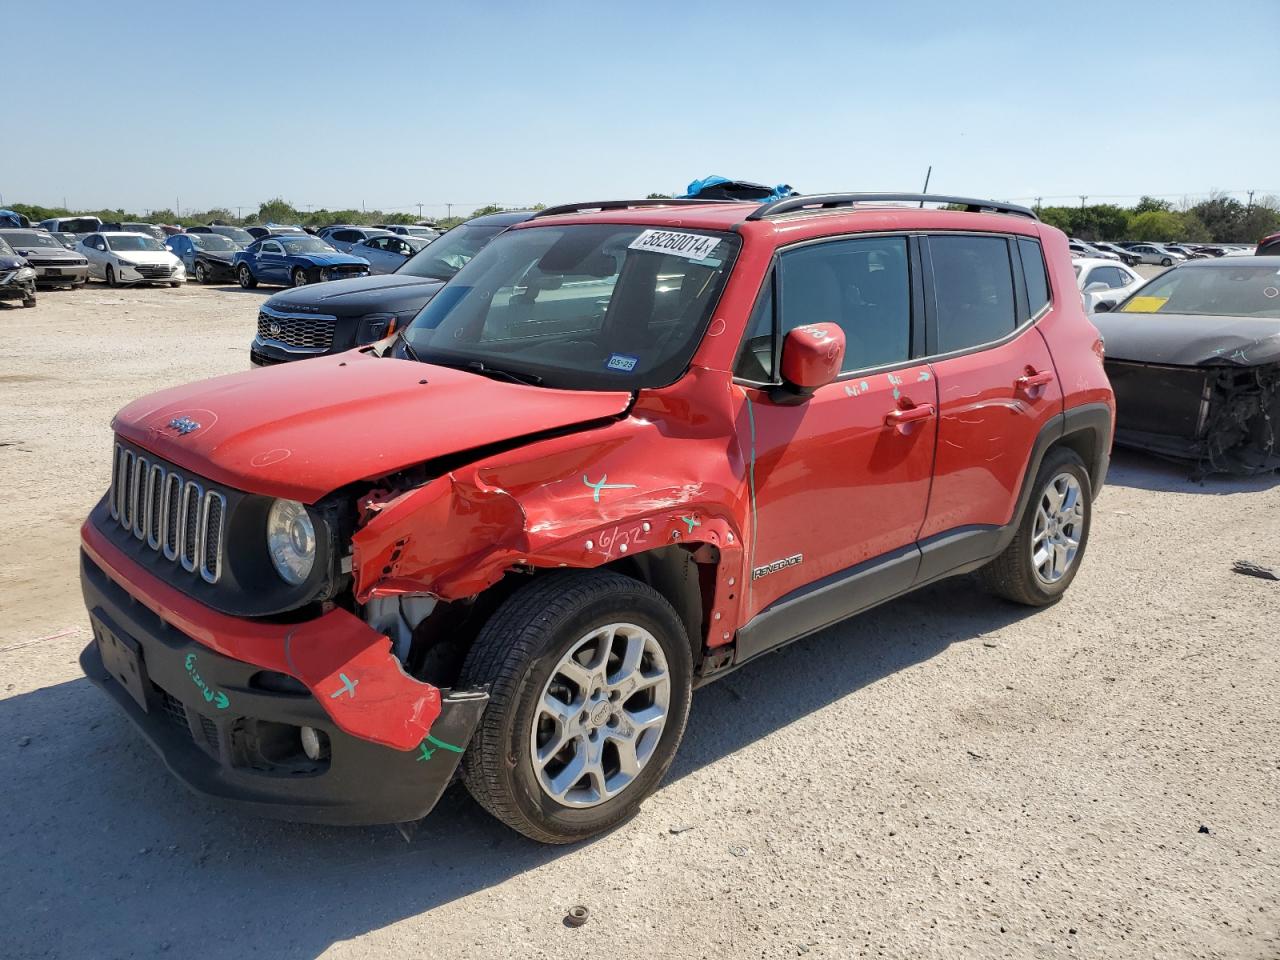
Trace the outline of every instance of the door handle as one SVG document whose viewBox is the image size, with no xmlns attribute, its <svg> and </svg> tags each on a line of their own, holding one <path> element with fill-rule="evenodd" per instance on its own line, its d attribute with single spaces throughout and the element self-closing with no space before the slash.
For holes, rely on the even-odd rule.
<svg viewBox="0 0 1280 960">
<path fill-rule="evenodd" d="M 1016 389 L 1034 400 L 1040 389 L 1053 382 L 1055 378 L 1053 372 L 1049 370 L 1022 376 L 1015 381 Z"/>
<path fill-rule="evenodd" d="M 885 418 L 886 425 L 893 427 L 899 432 L 904 434 L 910 432 L 911 424 L 935 417 L 935 407 L 931 404 L 920 404 L 906 408 L 898 408 L 888 413 Z"/>
</svg>

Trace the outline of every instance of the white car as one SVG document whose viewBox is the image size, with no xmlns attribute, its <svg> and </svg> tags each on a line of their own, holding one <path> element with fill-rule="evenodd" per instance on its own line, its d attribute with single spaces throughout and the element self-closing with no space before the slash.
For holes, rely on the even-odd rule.
<svg viewBox="0 0 1280 960">
<path fill-rule="evenodd" d="M 430 241 L 418 237 L 387 234 L 373 237 L 351 246 L 348 252 L 355 256 L 362 257 L 370 261 L 370 274 L 389 274 L 394 272 L 411 257 L 429 245 Z"/>
<path fill-rule="evenodd" d="M 88 278 L 103 280 L 112 286 L 140 283 L 166 283 L 177 288 L 186 278 L 183 263 L 161 243 L 152 237 L 141 233 L 121 232 L 99 232 L 90 234 L 78 242 L 75 249 L 88 259 Z"/>
<path fill-rule="evenodd" d="M 1145 283 L 1146 279 L 1131 268 L 1117 261 L 1097 258 L 1075 258 L 1073 264 L 1086 312 L 1093 312 L 1099 303 L 1106 301 L 1113 307 Z"/>
</svg>

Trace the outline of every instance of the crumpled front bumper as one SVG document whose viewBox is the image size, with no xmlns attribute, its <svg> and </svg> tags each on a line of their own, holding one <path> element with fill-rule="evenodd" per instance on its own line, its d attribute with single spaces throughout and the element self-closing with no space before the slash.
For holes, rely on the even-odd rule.
<svg viewBox="0 0 1280 960">
<path fill-rule="evenodd" d="M 103 559 L 111 544 L 94 541 L 93 527 L 85 526 L 80 579 L 95 638 L 80 656 L 81 665 L 89 679 L 111 696 L 179 779 L 195 792 L 235 805 L 253 814 L 291 820 L 346 825 L 406 822 L 427 815 L 451 780 L 488 700 L 486 691 L 441 691 L 402 675 L 398 684 L 370 650 L 342 664 L 343 626 L 325 616 L 309 624 L 336 627 L 336 634 L 315 629 L 290 645 L 296 672 L 226 655 L 182 628 L 191 612 L 180 612 L 156 585 L 126 582 L 117 568 L 132 563 L 121 555 Z M 302 625 L 253 623 L 208 612 L 211 619 L 242 623 L 256 634 L 247 644 L 266 655 L 256 658 L 270 663 L 274 631 L 282 648 Z M 328 753 L 317 761 L 306 757 L 299 741 L 302 727 L 311 727 L 327 737 Z M 312 664 L 327 660 L 320 672 L 334 666 L 335 690 L 324 679 L 311 689 L 286 678 L 317 673 Z M 405 707 L 402 691 L 430 691 L 439 706 Z M 361 715 L 349 712 L 364 693 L 369 699 Z M 367 631 L 362 621 L 336 610 Z M 151 576 L 137 569 L 140 582 Z"/>
</svg>

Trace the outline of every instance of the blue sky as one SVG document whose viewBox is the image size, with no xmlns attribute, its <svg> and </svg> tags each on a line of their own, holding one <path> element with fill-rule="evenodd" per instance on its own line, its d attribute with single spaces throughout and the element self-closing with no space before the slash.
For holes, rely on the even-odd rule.
<svg viewBox="0 0 1280 960">
<path fill-rule="evenodd" d="M 194 3 L 0 0 L 3 21 L 20 27 L 5 57 L 6 138 L 0 149 L 0 193 L 7 202 L 160 208 L 244 207 L 279 194 L 297 206 L 423 209 L 433 215 L 486 203 L 554 202 L 670 192 L 711 173 L 817 191 L 918 189 L 932 163 L 932 190 L 997 198 L 1104 197 L 1254 189 L 1280 195 L 1280 97 L 1272 78 L 1280 28 L 1280 2 L 1042 3 L 963 2 L 613 3 L 240 2 Z"/>
</svg>

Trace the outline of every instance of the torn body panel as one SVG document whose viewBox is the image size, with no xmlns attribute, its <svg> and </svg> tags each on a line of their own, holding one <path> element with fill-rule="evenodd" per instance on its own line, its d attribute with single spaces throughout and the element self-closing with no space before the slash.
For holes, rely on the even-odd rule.
<svg viewBox="0 0 1280 960">
<path fill-rule="evenodd" d="M 735 410 L 728 373 L 696 369 L 678 385 L 652 394 L 626 419 L 582 433 L 551 438 L 452 470 L 416 488 L 364 504 L 367 521 L 353 536 L 353 572 L 356 600 L 407 593 L 426 593 L 448 602 L 479 594 L 514 569 L 600 566 L 664 546 L 711 547 L 725 579 L 740 582 L 748 501 L 745 460 L 735 441 Z M 736 623 L 738 592 L 716 589 L 709 616 L 717 622 Z M 724 398 L 711 408 L 692 404 L 684 393 L 696 391 Z M 711 645 L 729 642 L 732 631 L 708 629 L 704 638 Z M 652 452 L 660 446 L 671 454 L 657 462 Z M 708 380 L 724 384 L 721 391 L 707 391 Z M 671 477 L 688 478 L 673 485 Z"/>
<path fill-rule="evenodd" d="M 1116 394 L 1118 413 L 1116 443 L 1176 459 L 1194 461 L 1201 473 L 1225 472 L 1245 475 L 1280 469 L 1280 362 L 1258 366 L 1226 365 L 1180 367 L 1107 359 L 1107 371 Z"/>
<path fill-rule="evenodd" d="M 254 621 L 220 614 L 195 601 L 136 564 L 113 544 L 89 521 L 81 529 L 82 547 L 95 564 L 169 625 L 213 651 L 269 671 L 286 674 L 304 683 L 336 725 L 347 734 L 403 751 L 414 750 L 428 734 L 442 707 L 439 689 L 408 676 L 392 652 L 390 640 L 344 609 L 335 608 L 313 619 L 294 624 Z"/>
</svg>

